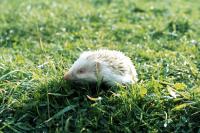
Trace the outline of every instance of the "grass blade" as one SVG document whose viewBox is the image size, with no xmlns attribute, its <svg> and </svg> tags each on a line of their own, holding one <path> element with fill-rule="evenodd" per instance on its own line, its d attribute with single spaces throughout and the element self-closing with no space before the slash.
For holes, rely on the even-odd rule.
<svg viewBox="0 0 200 133">
<path fill-rule="evenodd" d="M 68 106 L 61 110 L 57 113 L 51 117 L 47 120 L 44 122 L 47 123 L 56 118 L 57 118 L 62 115 L 66 112 L 67 112 L 74 109 L 74 108 L 78 106 L 76 105 L 72 105 Z"/>
</svg>

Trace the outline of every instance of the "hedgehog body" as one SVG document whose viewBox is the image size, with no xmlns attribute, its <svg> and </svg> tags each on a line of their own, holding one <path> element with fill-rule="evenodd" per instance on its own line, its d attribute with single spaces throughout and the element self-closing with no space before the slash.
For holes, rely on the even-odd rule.
<svg viewBox="0 0 200 133">
<path fill-rule="evenodd" d="M 100 81 L 105 83 L 109 85 L 124 84 L 133 84 L 137 82 L 137 74 L 135 68 L 130 59 L 130 58 L 126 56 L 121 52 L 113 50 L 98 50 L 96 51 L 91 51 L 83 52 L 80 56 L 74 63 L 67 73 L 65 73 L 64 78 L 66 80 L 78 81 L 83 82 L 87 81 L 88 82 L 96 82 Z"/>
</svg>

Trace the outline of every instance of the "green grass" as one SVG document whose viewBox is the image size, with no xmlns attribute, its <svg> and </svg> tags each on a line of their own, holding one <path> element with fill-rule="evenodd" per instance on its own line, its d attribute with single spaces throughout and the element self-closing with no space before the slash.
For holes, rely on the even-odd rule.
<svg viewBox="0 0 200 133">
<path fill-rule="evenodd" d="M 163 1 L 155 0 L 65 0 L 42 0 L 38 1 L 24 0 L 0 0 L 0 132 L 13 132 L 17 133 L 28 132 L 131 132 L 200 132 L 200 29 L 200 7 L 199 0 L 167 0 Z M 68 83 L 62 80 L 63 72 L 68 69 L 82 51 L 89 50 L 98 49 L 101 48 L 108 48 L 122 51 L 131 58 L 136 67 L 140 81 L 135 85 L 125 88 L 121 86 L 114 88 L 109 88 L 102 85 L 98 87 L 85 85 L 77 85 L 72 83 Z M 174 92 L 179 96 L 174 97 Z M 94 99 L 99 97 L 103 99 Z"/>
</svg>

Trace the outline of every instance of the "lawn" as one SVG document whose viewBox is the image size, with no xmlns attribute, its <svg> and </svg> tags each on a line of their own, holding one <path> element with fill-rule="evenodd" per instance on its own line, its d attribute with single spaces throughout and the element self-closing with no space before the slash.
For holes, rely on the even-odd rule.
<svg viewBox="0 0 200 133">
<path fill-rule="evenodd" d="M 200 132 L 200 4 L 200 0 L 85 0 L 0 0 L 0 133 L 51 132 L 81 132 L 85 133 L 100 132 L 130 133 L 135 132 Z M 108 87 L 104 85 L 80 85 L 69 82 L 63 81 L 63 74 L 73 63 L 83 51 L 99 49 L 100 48 L 107 48 L 121 51 L 131 58 L 136 67 L 139 80 L 137 84 L 129 86 Z"/>
</svg>

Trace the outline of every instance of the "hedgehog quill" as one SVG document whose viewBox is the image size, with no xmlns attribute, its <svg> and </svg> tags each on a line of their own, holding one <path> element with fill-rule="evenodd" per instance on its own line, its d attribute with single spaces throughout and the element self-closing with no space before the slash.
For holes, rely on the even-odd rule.
<svg viewBox="0 0 200 133">
<path fill-rule="evenodd" d="M 124 55 L 122 52 L 113 50 L 97 50 L 95 51 L 87 51 L 82 53 L 78 59 L 77 59 L 69 70 L 69 71 L 64 74 L 64 79 L 66 80 L 82 82 L 87 82 L 91 83 L 92 82 L 96 82 L 100 81 L 105 83 L 105 84 L 113 86 L 113 85 L 120 84 L 126 85 L 129 84 L 134 84 L 138 81 L 137 74 L 135 67 L 132 62 L 130 58 Z"/>
</svg>

